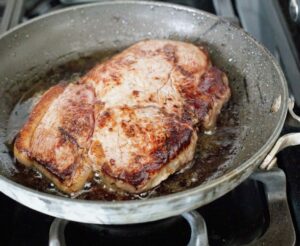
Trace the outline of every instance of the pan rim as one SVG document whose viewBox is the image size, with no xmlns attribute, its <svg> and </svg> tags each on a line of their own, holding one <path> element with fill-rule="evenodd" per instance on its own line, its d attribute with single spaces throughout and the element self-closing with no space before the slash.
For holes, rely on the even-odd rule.
<svg viewBox="0 0 300 246">
<path fill-rule="evenodd" d="M 254 38 L 242 29 L 219 17 L 201 10 L 176 4 L 159 2 L 143 1 L 133 1 L 127 0 L 125 1 L 117 1 L 85 4 L 76 6 L 67 7 L 35 18 L 17 26 L 0 35 L 0 41 L 10 34 L 26 26 L 39 21 L 65 12 L 81 10 L 95 6 L 122 5 L 141 5 L 159 7 L 168 7 L 202 15 L 215 20 L 224 22 L 233 29 L 245 35 L 268 57 L 279 75 L 282 88 L 283 88 L 281 106 L 283 108 L 277 124 L 269 138 L 267 140 L 257 152 L 247 160 L 229 172 L 193 188 L 171 194 L 151 198 L 143 200 L 112 201 L 94 200 L 86 200 L 74 199 L 42 192 L 28 187 L 18 183 L 0 174 L 0 180 L 4 181 L 15 188 L 31 194 L 37 195 L 44 199 L 51 199 L 72 204 L 75 203 L 84 205 L 116 208 L 126 205 L 151 205 L 162 201 L 167 202 L 174 200 L 183 199 L 201 192 L 208 190 L 221 184 L 225 181 L 232 179 L 238 174 L 252 166 L 253 169 L 260 164 L 255 162 L 269 151 L 279 136 L 284 124 L 287 111 L 288 90 L 285 77 L 278 63 L 270 52 Z"/>
</svg>

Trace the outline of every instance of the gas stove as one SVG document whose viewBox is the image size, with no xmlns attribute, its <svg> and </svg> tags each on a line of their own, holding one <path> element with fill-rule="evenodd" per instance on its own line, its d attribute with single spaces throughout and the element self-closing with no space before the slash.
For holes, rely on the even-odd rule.
<svg viewBox="0 0 300 246">
<path fill-rule="evenodd" d="M 217 200 L 194 211 L 175 217 L 155 222 L 132 225 L 93 225 L 62 221 L 35 211 L 21 205 L 1 194 L 0 226 L 2 231 L 1 244 L 6 245 L 72 245 L 237 245 L 291 245 L 300 244 L 300 164 L 300 147 L 296 146 L 287 148 L 279 153 L 276 167 L 269 171 L 257 171 L 235 189 Z M 298 11 L 296 6 L 298 1 L 292 1 L 276 0 L 271 1 L 223 0 L 175 0 L 170 2 L 185 5 L 200 9 L 219 15 L 237 25 L 241 26 L 269 49 L 281 65 L 289 83 L 290 93 L 294 95 L 296 103 L 295 112 L 299 114 L 300 98 L 300 67 L 299 62 L 300 48 L 299 44 L 300 30 Z M 80 4 L 91 1 L 81 0 L 0 0 L 0 32 L 4 32 L 20 23 L 55 10 L 67 7 L 71 4 Z M 290 117 L 287 120 L 282 134 L 293 132 L 300 132 L 300 124 Z"/>
</svg>

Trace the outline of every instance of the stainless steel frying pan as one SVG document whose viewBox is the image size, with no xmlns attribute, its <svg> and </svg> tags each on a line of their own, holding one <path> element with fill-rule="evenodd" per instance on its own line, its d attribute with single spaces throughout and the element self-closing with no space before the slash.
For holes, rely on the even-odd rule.
<svg viewBox="0 0 300 246">
<path fill-rule="evenodd" d="M 196 208 L 212 201 L 234 188 L 251 174 L 259 165 L 273 146 L 281 131 L 287 112 L 288 93 L 285 79 L 278 65 L 267 51 L 244 31 L 217 17 L 204 12 L 176 5 L 160 3 L 123 1 L 117 2 L 92 4 L 68 8 L 30 21 L 0 36 L 0 174 L 0 190 L 11 198 L 31 208 L 56 217 L 82 222 L 105 224 L 116 224 L 137 223 L 156 220 L 176 215 Z M 229 75 L 233 102 L 238 108 L 240 148 L 222 173 L 196 187 L 173 194 L 142 200 L 112 202 L 79 200 L 61 197 L 37 191 L 24 186 L 13 181 L 10 176 L 13 165 L 13 160 L 5 143 L 7 136 L 8 118 L 19 97 L 21 91 L 26 90 L 32 86 L 29 79 L 57 64 L 62 63 L 81 54 L 95 51 L 122 48 L 140 40 L 150 38 L 185 40 L 196 43 L 204 43 L 209 48 L 214 64 L 224 69 Z"/>
</svg>

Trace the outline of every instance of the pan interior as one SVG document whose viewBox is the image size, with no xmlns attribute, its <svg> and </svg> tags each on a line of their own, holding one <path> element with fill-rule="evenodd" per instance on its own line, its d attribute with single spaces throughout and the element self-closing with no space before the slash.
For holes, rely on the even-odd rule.
<svg viewBox="0 0 300 246">
<path fill-rule="evenodd" d="M 108 189 L 97 175 L 91 182 L 87 183 L 84 190 L 72 195 L 72 196 L 80 199 L 97 200 L 125 200 L 142 199 L 150 197 L 154 197 L 172 193 L 195 187 L 208 180 L 221 174 L 231 162 L 240 147 L 238 135 L 239 133 L 238 110 L 237 106 L 232 99 L 226 106 L 218 119 L 217 128 L 214 134 L 200 132 L 198 144 L 194 160 L 187 168 L 172 176 L 156 188 L 148 192 L 136 195 L 123 192 L 117 192 Z M 34 86 L 24 93 L 11 112 L 8 122 L 7 133 L 7 146 L 11 151 L 14 138 L 26 120 L 33 104 L 39 99 L 42 92 L 59 81 L 74 81 L 96 64 L 109 57 L 117 51 L 111 51 L 109 52 L 96 52 L 91 55 L 70 61 L 55 67 L 39 77 L 36 81 L 29 82 Z M 25 168 L 21 164 L 16 163 L 16 171 L 12 172 L 11 178 L 17 182 L 38 190 L 54 194 L 63 195 L 56 190 L 55 187 L 38 172 Z M 13 156 L 12 150 L 11 155 Z"/>
<path fill-rule="evenodd" d="M 16 168 L 7 143 L 11 143 L 14 130 L 18 129 L 28 110 L 16 109 L 17 104 L 28 108 L 31 102 L 29 98 L 36 91 L 42 90 L 57 82 L 61 79 L 71 79 L 79 75 L 94 64 L 98 60 L 111 55 L 140 40 L 147 39 L 166 39 L 181 40 L 204 45 L 208 48 L 214 64 L 223 70 L 228 74 L 232 91 L 231 101 L 219 120 L 219 127 L 216 135 L 212 136 L 200 135 L 200 156 L 202 145 L 206 148 L 206 153 L 213 153 L 217 160 L 218 165 L 209 162 L 209 158 L 182 174 L 182 179 L 174 176 L 172 181 L 167 181 L 159 193 L 153 195 L 175 192 L 191 187 L 208 184 L 212 180 L 237 168 L 257 152 L 269 139 L 282 117 L 282 113 L 285 109 L 282 105 L 276 110 L 272 109 L 275 100 L 285 100 L 284 87 L 281 76 L 268 55 L 247 36 L 241 31 L 224 22 L 203 13 L 195 13 L 165 6 L 138 5 L 128 4 L 125 9 L 123 5 L 107 5 L 103 7 L 81 9 L 55 14 L 20 28 L 0 38 L 0 89 L 0 173 L 8 177 L 16 173 Z M 196 182 L 191 182 L 192 176 L 195 172 L 195 168 L 202 169 L 201 178 Z M 30 176 L 37 180 L 26 181 L 28 185 L 37 182 L 41 183 L 37 173 Z M 107 197 L 106 200 L 113 200 L 117 197 Z M 19 121 L 11 121 L 17 115 Z M 136 197 L 144 199 L 145 195 Z M 87 198 L 82 194 L 79 198 Z M 47 182 L 41 185 L 48 186 Z M 218 145 L 212 149 L 213 144 Z M 45 186 L 40 189 L 45 190 Z"/>
</svg>

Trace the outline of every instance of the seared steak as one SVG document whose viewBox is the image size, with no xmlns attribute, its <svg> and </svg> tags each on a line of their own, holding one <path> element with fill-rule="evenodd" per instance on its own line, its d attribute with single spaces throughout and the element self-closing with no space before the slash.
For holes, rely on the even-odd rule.
<svg viewBox="0 0 300 246">
<path fill-rule="evenodd" d="M 90 145 L 90 141 L 94 128 L 94 114 L 93 110 L 94 96 L 94 90 L 88 86 L 83 84 L 70 84 L 68 85 L 57 85 L 49 89 L 34 108 L 27 122 L 21 130 L 15 142 L 15 147 L 14 152 L 17 159 L 23 164 L 28 166 L 33 165 L 57 185 L 58 188 L 66 192 L 72 192 L 82 188 L 82 187 L 91 174 L 92 170 L 90 165 L 86 165 L 86 152 Z"/>
<path fill-rule="evenodd" d="M 68 193 L 80 190 L 93 172 L 98 172 L 107 183 L 129 192 L 136 193 L 144 191 L 156 186 L 170 175 L 187 165 L 194 157 L 198 129 L 210 129 L 214 127 L 216 119 L 222 107 L 231 96 L 226 75 L 218 69 L 212 66 L 207 52 L 202 48 L 189 43 L 166 40 L 149 40 L 139 42 L 103 63 L 96 66 L 78 81 L 67 85 L 60 84 L 49 89 L 35 106 L 29 118 L 16 139 L 14 152 L 17 159 L 25 165 L 35 167 L 56 184 L 59 189 Z"/>
</svg>

